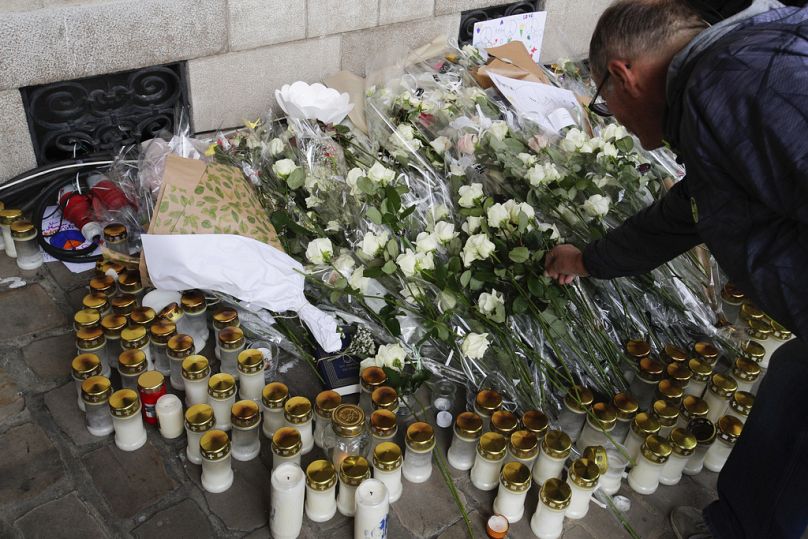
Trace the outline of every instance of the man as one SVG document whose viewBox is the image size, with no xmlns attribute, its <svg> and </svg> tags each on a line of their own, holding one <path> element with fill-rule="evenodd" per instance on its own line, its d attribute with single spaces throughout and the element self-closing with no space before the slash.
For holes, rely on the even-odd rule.
<svg viewBox="0 0 808 539">
<path fill-rule="evenodd" d="M 590 44 L 591 70 L 605 103 L 595 103 L 592 110 L 604 112 L 606 107 L 651 150 L 667 142 L 685 164 L 687 175 L 659 201 L 581 251 L 570 245 L 557 246 L 547 257 L 546 273 L 565 285 L 578 276 L 609 278 L 643 273 L 704 242 L 730 277 L 758 306 L 797 335 L 775 353 L 745 428 L 718 480 L 718 500 L 700 512 L 692 508 L 676 508 L 670 518 L 677 536 L 758 539 L 799 538 L 808 523 L 808 415 L 804 406 L 808 373 L 808 246 L 808 8 L 784 7 L 773 0 L 756 0 L 745 10 L 711 27 L 682 0 L 621 0 L 603 12 Z"/>
</svg>

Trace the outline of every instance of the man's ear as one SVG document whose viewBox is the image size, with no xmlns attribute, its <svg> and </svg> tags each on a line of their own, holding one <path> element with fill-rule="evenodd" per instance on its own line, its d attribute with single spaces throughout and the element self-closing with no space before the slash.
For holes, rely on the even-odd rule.
<svg viewBox="0 0 808 539">
<path fill-rule="evenodd" d="M 611 60 L 606 66 L 614 80 L 613 84 L 621 89 L 620 91 L 634 97 L 640 96 L 640 87 L 636 72 L 632 71 L 630 63 L 624 60 Z"/>
</svg>

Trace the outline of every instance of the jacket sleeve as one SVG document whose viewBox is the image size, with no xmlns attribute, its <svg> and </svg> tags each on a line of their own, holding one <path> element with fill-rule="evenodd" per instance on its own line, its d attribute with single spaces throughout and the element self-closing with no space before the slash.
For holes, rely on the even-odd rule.
<svg viewBox="0 0 808 539">
<path fill-rule="evenodd" d="M 583 250 L 583 261 L 588 272 L 595 278 L 608 279 L 617 277 L 638 275 L 648 272 L 702 242 L 697 233 L 689 195 L 687 191 L 687 177 L 672 187 L 668 193 L 655 203 L 626 220 L 623 224 L 607 233 L 605 237 L 590 244 Z"/>
</svg>

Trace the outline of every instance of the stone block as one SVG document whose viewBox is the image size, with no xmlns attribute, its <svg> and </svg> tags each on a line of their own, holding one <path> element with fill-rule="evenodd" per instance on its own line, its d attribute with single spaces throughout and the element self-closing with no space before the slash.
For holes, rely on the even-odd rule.
<svg viewBox="0 0 808 539">
<path fill-rule="evenodd" d="M 19 280 L 15 279 L 11 279 L 11 277 L 20 277 L 22 274 L 22 270 L 17 266 L 16 259 L 14 259 L 4 255 L 0 257 L 0 284 L 0 290 L 12 287 L 19 286 Z M 0 182 L 4 181 L 9 178 L 0 175 Z M 6 92 L 0 92 L 1 95 Z"/>
<path fill-rule="evenodd" d="M 654 509 L 660 514 L 665 517 L 669 515 L 673 508 L 680 506 L 692 506 L 702 508 L 706 506 L 717 499 L 716 493 L 691 480 L 686 476 L 678 485 L 672 486 L 668 486 L 660 485 L 657 491 L 652 495 L 642 497 L 641 501 Z"/>
<path fill-rule="evenodd" d="M 0 340 L 23 336 L 68 324 L 67 318 L 39 284 L 34 283 L 24 287 L 7 290 L 0 292 L 0 312 L 5 313 L 4 322 L 0 327 Z"/>
<path fill-rule="evenodd" d="M 23 348 L 23 356 L 27 365 L 42 381 L 66 380 L 70 379 L 70 364 L 77 351 L 75 347 L 75 340 L 72 333 L 62 335 L 38 339 Z"/>
<path fill-rule="evenodd" d="M 5 0 L 0 6 L 0 13 L 17 12 L 32 11 L 30 10 L 40 9 L 43 5 L 43 0 Z"/>
<path fill-rule="evenodd" d="M 0 483 L 0 505 L 19 502 L 33 498 L 51 488 L 65 476 L 65 470 L 61 457 L 46 433 L 37 425 L 30 422 L 6 431 L 0 438 L 0 455 L 4 455 L 0 462 L 0 475 L 3 479 Z"/>
<path fill-rule="evenodd" d="M 0 139 L 7 141 L 5 150 L 0 155 L 0 184 L 19 174 L 36 167 L 36 161 L 26 118 L 19 90 L 11 89 L 4 91 L 0 91 Z M 0 272 L 0 277 L 6 277 L 10 275 L 16 275 L 18 271 L 15 261 L 7 257 L 3 257 L 13 264 L 13 273 Z M 0 15 L 1 22 L 4 15 Z"/>
<path fill-rule="evenodd" d="M 511 3 L 507 0 L 435 0 L 435 15 L 441 15 L 451 13 L 459 13 L 464 11 Z"/>
<path fill-rule="evenodd" d="M 390 24 L 432 16 L 434 9 L 435 0 L 409 0 L 405 1 L 395 0 L 380 0 L 379 9 L 379 24 L 382 25 Z"/>
<path fill-rule="evenodd" d="M 668 526 L 667 515 L 661 514 L 641 500 L 642 496 L 634 493 L 625 482 L 618 494 L 629 498 L 631 505 L 629 510 L 621 515 L 639 538 L 653 537 Z M 592 504 L 585 518 L 578 521 L 578 526 L 582 527 L 590 534 L 595 537 L 626 537 L 626 531 L 610 511 Z"/>
<path fill-rule="evenodd" d="M 216 54 L 226 49 L 226 0 L 177 0 L 170 2 L 159 0 L 143 0 L 138 2 L 113 2 L 42 9 L 25 13 L 13 13 L 0 16 L 0 46 L 15 53 L 0 56 L 0 89 L 8 89 L 143 67 Z"/>
<path fill-rule="evenodd" d="M 320 39 L 306 40 L 195 60 L 188 62 L 195 127 L 198 132 L 243 125 L 245 120 L 251 120 L 263 115 L 275 105 L 274 90 L 285 84 L 300 80 L 315 82 L 339 69 L 340 37 L 333 36 Z"/>
<path fill-rule="evenodd" d="M 106 439 L 111 439 L 112 435 L 103 438 L 95 437 L 88 432 L 85 426 L 84 414 L 78 407 L 76 390 L 73 380 L 44 394 L 44 401 L 51 417 L 59 428 L 78 446 L 86 446 L 94 444 Z"/>
<path fill-rule="evenodd" d="M 110 537 L 102 524 L 98 521 L 93 511 L 73 492 L 63 497 L 44 504 L 30 511 L 22 517 L 16 520 L 15 525 L 25 538 L 42 538 L 53 537 L 59 529 L 73 537 L 85 537 L 89 538 Z"/>
<path fill-rule="evenodd" d="M 402 526 L 416 537 L 431 537 L 440 533 L 461 518 L 461 513 L 439 471 L 435 468 L 429 480 L 420 484 L 413 484 L 405 480 L 402 496 L 392 507 L 392 511 L 400 521 Z M 466 496 L 462 492 L 458 492 L 461 502 L 467 506 Z"/>
<path fill-rule="evenodd" d="M 373 62 L 383 61 L 382 67 L 388 65 L 412 48 L 420 46 L 431 41 L 435 38 L 442 35 L 449 37 L 457 35 L 459 24 L 459 14 L 455 14 L 390 25 L 360 32 L 354 32 L 343 35 L 342 40 L 342 68 L 363 76 L 377 65 Z"/>
<path fill-rule="evenodd" d="M 288 386 L 291 395 L 299 395 L 307 397 L 313 402 L 316 395 L 324 389 L 313 368 L 306 361 L 295 358 L 291 358 L 286 360 L 281 359 L 279 362 L 277 378 Z"/>
<path fill-rule="evenodd" d="M 378 23 L 379 13 L 379 5 L 378 0 L 352 0 L 348 2 L 341 0 L 319 0 L 315 2 L 309 2 L 307 10 L 307 37 L 315 37 L 372 27 Z"/>
<path fill-rule="evenodd" d="M 24 397 L 12 376 L 0 367 L 0 423 L 22 411 L 25 407 L 25 401 Z"/>
<path fill-rule="evenodd" d="M 192 538 L 211 537 L 216 535 L 206 515 L 193 500 L 187 499 L 179 503 L 156 513 L 132 531 L 134 535 L 141 538 L 166 537 L 179 538 Z"/>
<path fill-rule="evenodd" d="M 541 58 L 542 63 L 550 63 L 563 58 L 581 59 L 587 57 L 590 38 L 600 15 L 612 2 L 611 0 L 581 0 L 574 3 L 564 0 L 546 0 L 545 4 L 547 13 L 546 29 L 543 40 Z"/>
<path fill-rule="evenodd" d="M 248 462 L 233 461 L 234 479 L 233 485 L 225 493 L 213 494 L 208 492 L 204 493 L 209 509 L 220 518 L 228 529 L 237 531 L 248 532 L 267 525 L 270 494 L 270 473 L 258 458 Z"/>
<path fill-rule="evenodd" d="M 305 0 L 230 0 L 228 4 L 229 14 L 229 39 L 231 51 L 241 50 L 301 39 L 306 37 L 306 9 Z"/>
<path fill-rule="evenodd" d="M 97 489 L 108 504 L 112 512 L 118 517 L 129 518 L 150 506 L 175 489 L 178 485 L 167 473 L 161 454 L 149 441 L 141 448 L 132 452 L 125 452 L 112 445 L 102 447 L 86 455 L 82 459 Z"/>
<path fill-rule="evenodd" d="M 46 270 L 61 289 L 67 292 L 79 288 L 86 290 L 89 282 L 95 273 L 94 270 L 87 271 L 79 273 L 75 273 L 71 271 L 63 264 L 59 262 L 53 262 L 45 265 Z"/>
</svg>

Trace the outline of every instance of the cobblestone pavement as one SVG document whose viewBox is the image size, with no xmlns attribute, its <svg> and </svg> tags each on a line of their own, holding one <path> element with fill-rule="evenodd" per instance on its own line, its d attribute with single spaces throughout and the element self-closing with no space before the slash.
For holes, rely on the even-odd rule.
<svg viewBox="0 0 808 539">
<path fill-rule="evenodd" d="M 264 438 L 260 457 L 248 463 L 234 461 L 235 483 L 223 494 L 207 494 L 200 486 L 200 468 L 186 461 L 184 436 L 174 441 L 165 441 L 156 429 L 149 428 L 149 440 L 142 449 L 129 453 L 117 449 L 111 436 L 97 439 L 86 432 L 68 367 L 75 353 L 70 322 L 84 295 L 89 274 L 72 275 L 61 263 L 48 263 L 37 272 L 20 272 L 13 261 L 0 253 L 0 486 L 0 537 L 259 537 L 268 537 L 269 468 L 272 462 L 268 443 Z M 389 538 L 465 538 L 465 525 L 437 469 L 429 481 L 422 485 L 405 484 L 403 496 L 391 509 Z M 626 519 L 642 539 L 673 539 L 666 517 L 672 507 L 683 504 L 704 505 L 715 497 L 716 475 L 706 471 L 694 478 L 687 477 L 676 487 L 661 486 L 655 495 L 645 497 L 634 494 L 624 485 L 622 493 L 632 500 Z M 610 512 L 593 505 L 584 520 L 566 522 L 564 537 L 570 539 L 629 537 Z M 495 492 L 485 493 L 472 487 L 467 473 L 453 472 L 452 476 L 469 511 L 476 537 L 485 537 L 484 522 L 490 515 Z M 328 537 L 335 539 L 352 537 L 352 520 L 338 515 L 328 523 L 318 525 L 304 519 L 303 538 Z M 293 365 L 281 377 L 294 393 L 312 397 L 321 389 L 306 365 Z M 537 503 L 536 487 L 529 492 L 525 517 L 511 528 L 510 538 L 532 538 L 528 523 Z M 15 276 L 25 280 L 25 287 L 12 288 L 2 279 Z M 316 451 L 304 457 L 304 465 L 321 455 Z M 449 432 L 438 433 L 445 445 Z"/>
</svg>

